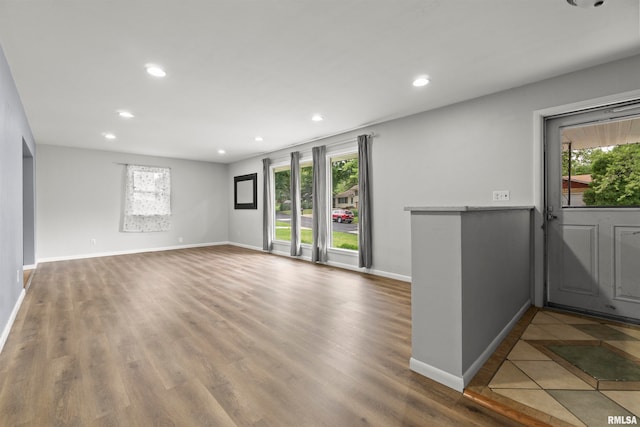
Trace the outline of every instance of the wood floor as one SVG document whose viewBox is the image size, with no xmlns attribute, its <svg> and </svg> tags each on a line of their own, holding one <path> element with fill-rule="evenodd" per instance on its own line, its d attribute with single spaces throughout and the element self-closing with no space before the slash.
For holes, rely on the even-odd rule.
<svg viewBox="0 0 640 427">
<path fill-rule="evenodd" d="M 412 426 L 517 425 L 475 404 L 458 393 L 410 371 L 410 286 L 406 283 L 336 269 L 229 246 L 213 247 L 48 263 L 38 267 L 0 359 L 0 423 L 4 426 L 385 426 Z"/>
</svg>

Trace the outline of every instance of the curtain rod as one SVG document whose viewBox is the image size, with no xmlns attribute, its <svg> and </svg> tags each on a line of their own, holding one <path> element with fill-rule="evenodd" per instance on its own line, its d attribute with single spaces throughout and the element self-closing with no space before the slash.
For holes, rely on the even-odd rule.
<svg viewBox="0 0 640 427">
<path fill-rule="evenodd" d="M 147 165 L 136 164 L 122 163 L 118 162 L 114 162 L 114 164 L 118 165 L 131 166 L 138 166 L 154 168 L 158 168 L 171 169 L 171 167 L 165 166 Z"/>
<path fill-rule="evenodd" d="M 295 143 L 282 148 L 275 151 L 285 150 L 297 147 L 304 145 L 317 143 L 325 139 L 331 138 L 331 136 L 327 136 L 329 137 L 324 137 L 300 143 Z M 328 147 L 330 146 L 348 143 L 351 142 L 356 142 L 359 135 L 347 139 L 341 140 L 319 145 L 324 145 Z M 372 132 L 367 134 L 370 138 L 374 138 L 376 135 Z M 263 154 L 268 154 L 267 152 Z M 313 145 L 316 146 L 318 145 Z"/>
<path fill-rule="evenodd" d="M 337 145 L 350 143 L 357 142 L 357 136 L 349 138 L 340 140 L 325 144 L 321 144 L 315 145 L 314 143 L 322 140 L 320 139 L 314 140 L 303 143 L 298 143 L 287 146 L 277 150 L 275 152 L 283 151 L 293 149 L 293 151 L 298 151 L 294 148 L 309 144 L 314 144 L 314 145 L 301 151 L 304 153 L 311 152 L 312 148 L 314 147 L 323 145 L 327 147 L 331 147 Z M 264 152 L 259 156 L 266 156 L 277 163 L 282 160 L 283 161 L 289 158 L 290 152 L 284 156 L 275 158 L 268 156 L 274 153 L 274 151 L 269 152 Z M 371 138 L 377 136 L 372 132 L 367 135 Z M 322 139 L 326 139 L 331 137 L 323 137 Z"/>
<path fill-rule="evenodd" d="M 335 141 L 330 143 L 324 144 L 323 145 L 327 146 L 327 147 L 346 143 L 351 142 L 357 142 L 358 136 L 361 136 L 359 135 L 354 137 L 343 140 Z M 376 135 L 372 132 L 373 133 L 365 134 L 371 138 L 372 138 Z"/>
</svg>

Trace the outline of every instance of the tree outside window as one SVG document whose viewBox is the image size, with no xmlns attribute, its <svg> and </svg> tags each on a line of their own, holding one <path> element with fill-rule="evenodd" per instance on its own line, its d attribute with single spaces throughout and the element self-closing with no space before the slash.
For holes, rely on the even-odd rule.
<svg viewBox="0 0 640 427">
<path fill-rule="evenodd" d="M 640 143 L 636 143 L 572 150 L 565 149 L 562 154 L 563 168 L 563 196 L 565 206 L 610 207 L 623 207 L 640 206 Z"/>
</svg>

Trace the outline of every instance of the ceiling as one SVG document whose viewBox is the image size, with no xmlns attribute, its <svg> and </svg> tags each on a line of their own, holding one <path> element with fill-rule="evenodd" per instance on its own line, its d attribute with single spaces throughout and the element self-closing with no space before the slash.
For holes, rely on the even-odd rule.
<svg viewBox="0 0 640 427">
<path fill-rule="evenodd" d="M 571 148 L 572 150 L 593 148 L 600 147 L 611 147 L 616 145 L 631 144 L 640 142 L 640 118 L 636 117 L 610 121 L 605 123 L 597 123 L 580 126 L 573 126 L 562 129 L 561 134 L 561 138 L 564 150 Z"/>
<path fill-rule="evenodd" d="M 259 154 L 447 105 L 640 53 L 639 0 L 608 0 L 600 8 L 586 9 L 569 6 L 565 0 L 189 0 L 0 0 L 0 39 L 37 143 L 228 163 Z M 162 64 L 168 75 L 161 79 L 146 75 L 145 64 Z M 423 88 L 412 87 L 413 79 L 426 73 L 432 82 Z M 128 110 L 136 116 L 130 120 L 117 116 L 118 110 Z M 325 120 L 313 123 L 311 116 L 320 113 Z M 116 140 L 105 140 L 103 133 L 115 133 Z"/>
</svg>

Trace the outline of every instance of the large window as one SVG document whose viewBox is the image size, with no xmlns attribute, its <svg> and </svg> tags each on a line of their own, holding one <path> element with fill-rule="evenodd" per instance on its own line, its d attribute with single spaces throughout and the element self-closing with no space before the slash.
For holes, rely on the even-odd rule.
<svg viewBox="0 0 640 427">
<path fill-rule="evenodd" d="M 330 158 L 331 176 L 331 210 L 330 215 L 331 225 L 330 232 L 331 236 L 330 241 L 330 247 L 334 248 L 350 250 L 358 250 L 358 157 L 356 152 L 338 156 Z"/>
<path fill-rule="evenodd" d="M 290 166 L 274 167 L 275 199 L 274 207 L 275 211 L 275 240 L 284 241 L 291 241 L 291 214 Z M 312 244 L 312 221 L 313 217 L 312 190 L 313 171 L 311 161 L 300 162 L 300 169 L 301 217 L 301 243 L 306 244 Z"/>
<path fill-rule="evenodd" d="M 291 221 L 290 166 L 282 166 L 284 167 L 274 168 L 274 199 L 274 208 L 275 240 L 282 241 L 291 241 Z"/>
<path fill-rule="evenodd" d="M 327 219 L 329 225 L 326 238 L 329 248 L 353 251 L 358 251 L 358 213 L 359 199 L 358 176 L 358 157 L 357 152 L 352 151 L 345 153 L 327 155 L 327 181 L 326 186 L 328 194 L 322 195 L 327 201 L 328 212 Z M 282 164 L 273 168 L 274 207 L 273 214 L 275 229 L 274 236 L 276 241 L 290 242 L 292 217 L 291 204 L 291 174 L 290 165 Z M 313 241 L 313 162 L 308 159 L 300 161 L 300 225 L 301 243 L 311 245 Z"/>
</svg>

